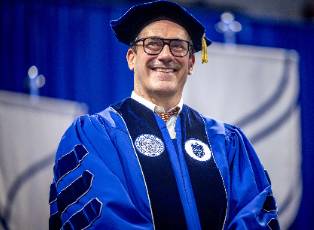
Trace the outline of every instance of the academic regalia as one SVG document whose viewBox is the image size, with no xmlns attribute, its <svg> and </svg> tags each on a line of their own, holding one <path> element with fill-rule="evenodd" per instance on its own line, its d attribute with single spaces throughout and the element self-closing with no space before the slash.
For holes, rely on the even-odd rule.
<svg viewBox="0 0 314 230">
<path fill-rule="evenodd" d="M 50 229 L 83 229 L 89 227 L 93 229 L 229 229 L 279 229 L 276 206 L 272 193 L 270 182 L 252 146 L 239 128 L 204 117 L 186 105 L 184 105 L 176 121 L 176 139 L 171 139 L 164 121 L 160 117 L 144 106 L 131 98 L 126 99 L 97 114 L 80 116 L 70 127 L 63 136 L 56 155 L 53 181 L 50 191 Z"/>
</svg>

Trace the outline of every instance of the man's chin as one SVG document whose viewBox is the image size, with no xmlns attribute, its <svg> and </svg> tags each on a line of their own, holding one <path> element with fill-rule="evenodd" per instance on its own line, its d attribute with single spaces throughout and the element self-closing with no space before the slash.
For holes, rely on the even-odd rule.
<svg viewBox="0 0 314 230">
<path fill-rule="evenodd" d="M 155 88 L 153 91 L 154 94 L 160 97 L 174 97 L 172 96 L 176 95 L 177 91 L 175 88 L 176 87 L 168 87 L 170 86 L 166 87 Z"/>
</svg>

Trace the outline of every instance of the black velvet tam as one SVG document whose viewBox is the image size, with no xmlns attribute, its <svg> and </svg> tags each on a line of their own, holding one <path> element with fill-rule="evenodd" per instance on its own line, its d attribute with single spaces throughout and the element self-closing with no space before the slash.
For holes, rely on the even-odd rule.
<svg viewBox="0 0 314 230">
<path fill-rule="evenodd" d="M 179 5 L 173 2 L 167 1 L 152 1 L 154 2 L 149 2 L 132 6 L 128 11 L 119 18 L 111 21 L 111 26 L 114 33 L 120 42 L 130 45 L 134 40 L 142 29 L 151 22 L 162 19 L 168 19 L 184 27 L 190 36 L 193 44 L 194 51 L 197 52 L 202 49 L 202 38 L 205 32 L 204 26 L 190 13 L 186 9 Z M 208 46 L 211 44 L 211 41 L 205 37 Z"/>
</svg>

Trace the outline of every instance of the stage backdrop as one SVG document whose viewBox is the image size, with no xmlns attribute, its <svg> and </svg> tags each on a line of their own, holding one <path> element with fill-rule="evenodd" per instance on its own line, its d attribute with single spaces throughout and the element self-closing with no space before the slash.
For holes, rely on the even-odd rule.
<svg viewBox="0 0 314 230">
<path fill-rule="evenodd" d="M 299 88 L 298 63 L 298 56 L 295 51 L 270 48 L 261 48 L 250 46 L 230 46 L 215 44 L 209 48 L 209 62 L 201 65 L 199 55 L 197 59 L 194 74 L 189 77 L 184 96 L 185 102 L 200 111 L 205 115 L 238 125 L 244 130 L 255 147 L 265 167 L 269 173 L 272 181 L 273 191 L 278 203 L 280 221 L 282 229 L 287 229 L 293 221 L 298 211 L 301 198 L 302 187 L 301 166 L 300 127 L 300 115 L 298 102 Z"/>
</svg>

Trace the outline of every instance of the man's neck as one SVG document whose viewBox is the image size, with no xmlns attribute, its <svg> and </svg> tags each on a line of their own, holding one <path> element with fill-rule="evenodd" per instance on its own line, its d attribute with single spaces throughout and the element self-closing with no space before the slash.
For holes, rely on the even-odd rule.
<svg viewBox="0 0 314 230">
<path fill-rule="evenodd" d="M 138 94 L 134 91 L 133 90 L 131 97 L 147 107 L 152 110 L 154 110 L 155 106 L 162 107 L 164 110 L 166 112 L 177 106 L 179 106 L 181 109 L 183 105 L 183 101 L 181 97 L 179 100 L 172 100 L 174 101 L 169 100 L 169 101 L 161 98 L 157 100 L 156 101 L 154 97 L 150 98 L 143 97 L 143 96 Z"/>
<path fill-rule="evenodd" d="M 150 101 L 154 104 L 160 107 L 164 108 L 165 112 L 168 111 L 178 105 L 180 101 L 180 99 L 181 98 L 172 100 L 168 98 L 160 98 L 156 99 L 152 97 L 151 99 L 150 97 Z"/>
</svg>

